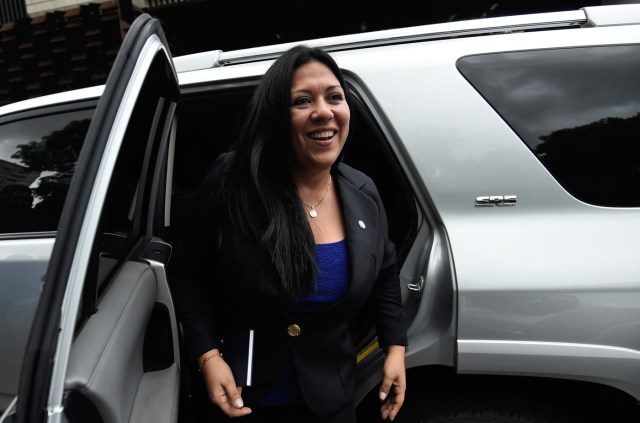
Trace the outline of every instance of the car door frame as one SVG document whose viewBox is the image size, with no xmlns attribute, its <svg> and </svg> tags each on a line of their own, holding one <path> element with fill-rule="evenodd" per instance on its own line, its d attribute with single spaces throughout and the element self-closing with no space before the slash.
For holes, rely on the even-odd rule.
<svg viewBox="0 0 640 423">
<path fill-rule="evenodd" d="M 65 376 L 83 294 L 83 289 L 97 232 L 98 224 L 114 164 L 123 140 L 136 99 L 154 60 L 161 60 L 165 66 L 167 83 L 174 95 L 168 107 L 158 108 L 155 118 L 164 122 L 163 136 L 168 136 L 168 123 L 172 118 L 179 91 L 177 77 L 166 40 L 159 21 L 143 13 L 133 23 L 129 29 L 108 78 L 82 149 L 65 204 L 40 299 L 25 352 L 17 400 L 9 414 L 14 422 L 59 421 L 63 420 Z"/>
</svg>

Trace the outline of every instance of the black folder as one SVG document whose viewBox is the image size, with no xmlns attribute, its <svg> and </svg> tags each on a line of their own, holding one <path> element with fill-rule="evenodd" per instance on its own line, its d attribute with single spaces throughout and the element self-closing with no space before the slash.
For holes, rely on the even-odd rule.
<svg viewBox="0 0 640 423">
<path fill-rule="evenodd" d="M 250 330 L 232 331 L 224 335 L 222 346 L 222 350 L 225 360 L 231 369 L 235 379 L 237 386 L 252 386 L 252 380 L 253 360 L 254 338 L 254 329 L 248 329 Z"/>
</svg>

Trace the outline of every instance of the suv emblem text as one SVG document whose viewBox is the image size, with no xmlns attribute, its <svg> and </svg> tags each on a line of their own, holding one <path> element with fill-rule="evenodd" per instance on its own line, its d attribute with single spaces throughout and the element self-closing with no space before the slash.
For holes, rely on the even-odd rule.
<svg viewBox="0 0 640 423">
<path fill-rule="evenodd" d="M 504 196 L 480 196 L 476 198 L 475 206 L 478 207 L 501 206 L 514 206 L 517 201 L 517 195 L 506 195 Z"/>
</svg>

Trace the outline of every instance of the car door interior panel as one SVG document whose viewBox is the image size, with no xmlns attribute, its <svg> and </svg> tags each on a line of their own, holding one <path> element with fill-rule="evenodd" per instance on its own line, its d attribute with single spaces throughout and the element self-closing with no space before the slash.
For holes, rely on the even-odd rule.
<svg viewBox="0 0 640 423">
<path fill-rule="evenodd" d="M 144 422 L 173 421 L 177 420 L 178 380 L 178 369 L 176 363 L 169 363 L 168 368 L 145 372 L 144 348 L 147 329 L 151 324 L 150 320 L 154 315 L 154 308 L 160 291 L 154 270 L 148 264 L 128 261 L 118 273 L 101 300 L 97 312 L 89 318 L 73 343 L 65 385 L 65 391 L 76 390 L 94 404 L 104 422 Z M 166 413 L 168 404 L 173 404 L 172 415 L 152 416 L 149 399 L 153 402 L 160 402 L 163 406 L 156 409 Z"/>
</svg>

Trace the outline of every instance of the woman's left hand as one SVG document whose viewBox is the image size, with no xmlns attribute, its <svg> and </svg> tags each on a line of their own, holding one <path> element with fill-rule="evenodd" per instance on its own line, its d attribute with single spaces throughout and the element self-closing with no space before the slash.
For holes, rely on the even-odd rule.
<svg viewBox="0 0 640 423">
<path fill-rule="evenodd" d="M 379 393 L 380 400 L 382 401 L 381 412 L 382 420 L 387 420 L 393 421 L 403 404 L 405 398 L 406 384 L 405 361 L 404 362 L 405 352 L 405 346 L 391 345 L 388 348 L 383 368 L 383 378 Z"/>
</svg>

